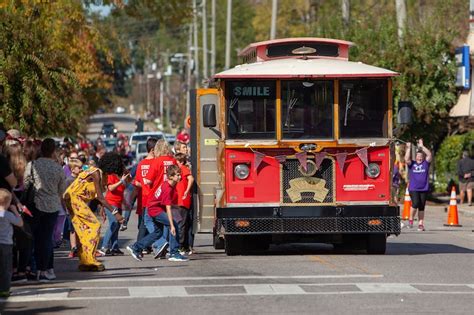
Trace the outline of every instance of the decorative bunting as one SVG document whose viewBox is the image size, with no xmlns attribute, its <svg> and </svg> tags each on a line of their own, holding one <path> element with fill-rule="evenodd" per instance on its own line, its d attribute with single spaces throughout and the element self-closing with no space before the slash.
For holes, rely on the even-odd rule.
<svg viewBox="0 0 474 315">
<path fill-rule="evenodd" d="M 358 156 L 365 166 L 368 167 L 368 161 L 367 152 L 367 148 L 364 147 L 356 151 L 357 156 Z"/>
<path fill-rule="evenodd" d="M 348 154 L 346 153 L 348 152 L 344 152 L 340 153 L 337 153 L 336 156 L 337 162 L 342 173 L 343 171 L 345 162 Z"/>
<path fill-rule="evenodd" d="M 327 153 L 325 152 L 317 152 L 319 153 L 315 153 L 315 159 L 316 169 L 319 169 L 320 166 L 325 157 L 326 157 Z"/>
<path fill-rule="evenodd" d="M 285 163 L 286 161 L 286 156 L 284 155 L 280 155 L 273 157 L 280 163 Z"/>
<path fill-rule="evenodd" d="M 262 153 L 257 151 L 254 151 L 254 170 L 257 170 L 259 166 L 265 157 L 265 154 Z"/>
<path fill-rule="evenodd" d="M 300 164 L 303 168 L 306 173 L 307 169 L 307 153 L 305 152 L 300 152 L 295 154 L 296 158 L 299 160 Z"/>
</svg>

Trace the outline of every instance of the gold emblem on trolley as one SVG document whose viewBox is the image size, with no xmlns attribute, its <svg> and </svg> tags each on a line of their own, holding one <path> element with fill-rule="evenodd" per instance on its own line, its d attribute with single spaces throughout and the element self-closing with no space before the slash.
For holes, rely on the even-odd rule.
<svg viewBox="0 0 474 315">
<path fill-rule="evenodd" d="M 319 202 L 323 202 L 327 195 L 329 191 L 326 187 L 325 189 L 326 182 L 324 179 L 312 177 L 299 177 L 301 178 L 296 178 L 289 181 L 290 188 L 286 190 L 289 197 L 293 203 L 301 201 L 303 192 L 310 192 L 314 193 L 313 199 Z"/>
<path fill-rule="evenodd" d="M 301 164 L 298 168 L 299 172 L 304 176 L 309 177 L 313 176 L 316 172 L 317 170 L 315 162 L 311 160 L 307 160 L 307 164 L 306 169 L 305 171 L 303 167 Z"/>
</svg>

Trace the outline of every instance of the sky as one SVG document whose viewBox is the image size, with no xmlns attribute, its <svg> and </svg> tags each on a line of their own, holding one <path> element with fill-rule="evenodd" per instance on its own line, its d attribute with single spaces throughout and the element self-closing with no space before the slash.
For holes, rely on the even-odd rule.
<svg viewBox="0 0 474 315">
<path fill-rule="evenodd" d="M 106 16 L 110 13 L 111 9 L 111 6 L 102 6 L 92 5 L 91 4 L 90 9 L 93 12 L 97 12 L 101 14 L 102 16 Z"/>
</svg>

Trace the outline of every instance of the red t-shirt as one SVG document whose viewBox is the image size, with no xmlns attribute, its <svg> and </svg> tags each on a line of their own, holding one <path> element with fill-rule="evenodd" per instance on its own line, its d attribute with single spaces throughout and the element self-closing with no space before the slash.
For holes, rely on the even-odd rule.
<svg viewBox="0 0 474 315">
<path fill-rule="evenodd" d="M 191 196 L 190 192 L 184 200 L 183 197 L 188 185 L 188 176 L 192 174 L 191 173 L 188 167 L 184 165 L 180 165 L 181 173 L 181 181 L 177 183 L 176 187 L 178 199 L 178 205 L 187 209 L 190 209 L 191 205 Z"/>
<path fill-rule="evenodd" d="M 140 208 L 137 204 L 137 213 L 140 214 L 142 213 L 142 208 L 146 206 L 149 194 L 150 194 L 151 190 L 150 186 L 146 185 L 143 181 L 143 179 L 147 176 L 150 169 L 153 163 L 154 159 L 146 159 L 146 158 L 142 160 L 138 163 L 135 179 L 135 181 L 140 183 L 141 185 L 141 194 L 140 203 L 139 201 Z"/>
<path fill-rule="evenodd" d="M 173 202 L 176 198 L 176 188 L 170 185 L 168 181 L 164 181 L 161 186 L 158 187 L 153 193 L 149 195 L 148 206 L 148 213 L 151 217 L 155 217 L 162 213 L 162 212 L 166 212 L 166 206 L 170 206 L 174 204 Z"/>
<path fill-rule="evenodd" d="M 148 172 L 145 178 L 152 182 L 151 187 L 151 191 L 154 192 L 161 186 L 161 184 L 167 180 L 166 171 L 167 167 L 171 165 L 177 165 L 176 160 L 171 156 L 161 156 L 154 159 Z M 152 197 L 150 193 L 148 200 Z M 148 208 L 148 201 L 146 205 Z"/>
<path fill-rule="evenodd" d="M 110 205 L 120 208 L 122 208 L 122 204 L 124 197 L 125 186 L 121 184 L 113 191 L 107 190 L 105 198 Z M 120 179 L 116 174 L 112 174 L 107 176 L 107 186 L 115 184 L 120 181 Z"/>
</svg>

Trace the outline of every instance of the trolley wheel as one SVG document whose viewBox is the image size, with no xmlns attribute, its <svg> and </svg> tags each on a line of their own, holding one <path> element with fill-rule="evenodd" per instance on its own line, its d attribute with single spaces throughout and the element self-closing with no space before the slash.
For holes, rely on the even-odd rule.
<svg viewBox="0 0 474 315">
<path fill-rule="evenodd" d="M 367 236 L 367 240 L 366 249 L 368 254 L 372 254 L 381 255 L 385 254 L 386 250 L 386 245 L 387 235 L 383 233 L 384 234 L 378 233 L 380 234 L 370 234 Z"/>
<path fill-rule="evenodd" d="M 225 238 L 225 250 L 227 255 L 229 256 L 242 255 L 244 252 L 244 236 L 234 235 L 226 235 Z"/>
<path fill-rule="evenodd" d="M 217 250 L 225 249 L 225 242 L 223 238 L 221 238 L 214 230 L 213 235 L 213 247 Z"/>
</svg>

